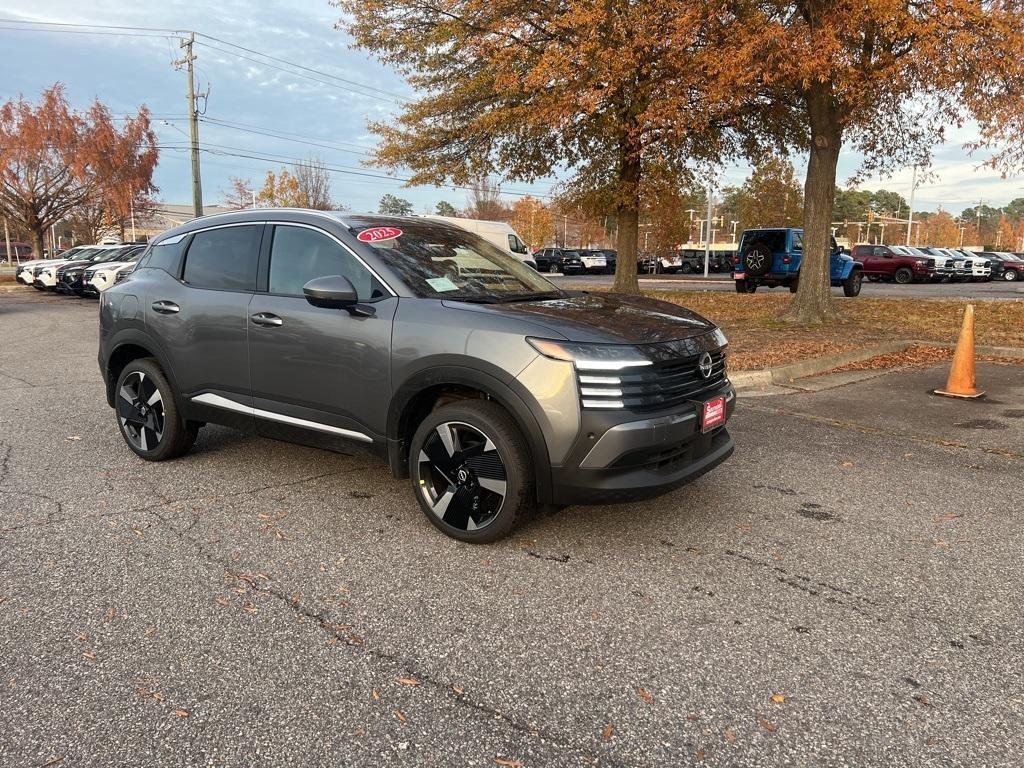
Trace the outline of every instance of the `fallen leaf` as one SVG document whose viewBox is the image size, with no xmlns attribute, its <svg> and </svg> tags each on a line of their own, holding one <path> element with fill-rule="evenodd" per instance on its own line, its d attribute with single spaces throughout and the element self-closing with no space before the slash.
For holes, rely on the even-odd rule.
<svg viewBox="0 0 1024 768">
<path fill-rule="evenodd" d="M 615 726 L 611 723 L 607 723 L 604 727 L 601 734 L 602 740 L 605 742 L 609 742 L 614 734 Z"/>
<path fill-rule="evenodd" d="M 696 752 L 694 757 L 698 761 L 703 761 L 706 756 L 705 750 L 701 749 Z"/>
<path fill-rule="evenodd" d="M 65 760 L 66 755 L 62 755 L 60 756 L 54 757 L 45 763 L 41 764 L 40 768 L 49 768 L 53 766 L 57 765 Z"/>
<path fill-rule="evenodd" d="M 222 606 L 228 606 L 230 601 L 229 602 L 228 598 L 222 596 L 218 596 L 215 601 Z"/>
<path fill-rule="evenodd" d="M 164 697 L 159 691 L 150 690 L 140 686 L 137 690 L 139 695 L 144 698 L 151 698 L 159 702 L 162 702 Z"/>
<path fill-rule="evenodd" d="M 107 611 L 105 617 L 105 621 L 108 622 L 112 621 L 116 617 L 117 613 L 117 608 L 114 606 L 110 606 Z"/>
<path fill-rule="evenodd" d="M 421 685 L 417 679 L 410 677 L 405 677 L 403 678 L 398 678 L 397 681 L 400 685 L 412 687 Z"/>
<path fill-rule="evenodd" d="M 82 642 L 88 639 L 88 635 L 85 633 L 78 633 L 75 637 L 76 640 Z"/>
<path fill-rule="evenodd" d="M 502 766 L 506 768 L 522 768 L 522 762 L 518 760 L 496 757 L 494 760 L 495 764 Z"/>
<path fill-rule="evenodd" d="M 686 720 L 690 722 L 696 722 L 700 719 L 698 715 L 694 713 L 690 713 L 686 715 Z"/>
<path fill-rule="evenodd" d="M 464 694 L 464 688 L 459 686 L 452 686 L 452 689 L 456 695 L 460 695 L 460 696 Z"/>
<path fill-rule="evenodd" d="M 394 712 L 395 717 L 400 721 L 404 723 L 407 719 L 404 713 L 396 709 Z"/>
<path fill-rule="evenodd" d="M 94 652 L 88 651 L 83 651 L 82 656 L 90 660 L 95 661 L 97 657 Z"/>
<path fill-rule="evenodd" d="M 735 734 L 731 729 L 726 729 L 723 735 L 725 740 L 729 743 L 735 743 L 737 738 Z"/>
<path fill-rule="evenodd" d="M 596 621 L 600 619 L 602 614 L 598 613 L 600 612 L 594 611 L 591 615 L 592 620 Z"/>
<path fill-rule="evenodd" d="M 380 696 L 379 692 L 375 689 L 373 689 L 372 692 L 372 696 L 374 700 L 380 700 Z"/>
<path fill-rule="evenodd" d="M 78 435 L 74 435 L 70 436 L 67 436 L 66 439 L 70 441 L 79 441 L 83 438 L 82 437 Z"/>
<path fill-rule="evenodd" d="M 771 701 L 777 704 L 781 704 L 785 702 L 785 695 L 777 693 L 771 696 Z"/>
<path fill-rule="evenodd" d="M 845 461 L 840 464 L 844 468 L 850 468 L 854 467 L 854 463 L 849 461 Z"/>
<path fill-rule="evenodd" d="M 647 703 L 649 704 L 653 703 L 654 699 L 653 695 L 649 691 L 642 687 L 637 687 L 636 690 L 637 695 Z"/>
<path fill-rule="evenodd" d="M 777 731 L 777 726 L 763 718 L 758 718 L 759 725 L 764 729 L 769 732 L 773 733 Z"/>
<path fill-rule="evenodd" d="M 189 712 L 183 709 L 174 709 L 173 713 L 176 717 L 185 718 L 189 717 Z"/>
</svg>

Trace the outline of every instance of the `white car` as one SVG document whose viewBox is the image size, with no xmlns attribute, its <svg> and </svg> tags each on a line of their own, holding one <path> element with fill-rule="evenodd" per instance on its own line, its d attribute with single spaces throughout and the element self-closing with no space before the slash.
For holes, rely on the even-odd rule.
<svg viewBox="0 0 1024 768">
<path fill-rule="evenodd" d="M 83 249 L 72 254 L 70 258 L 63 258 L 46 262 L 33 268 L 33 286 L 40 290 L 55 289 L 57 282 L 57 270 L 62 266 L 73 261 L 85 260 L 90 259 L 102 251 L 120 249 L 124 248 L 124 244 L 113 244 L 109 245 L 98 245 L 88 246 Z"/>
<path fill-rule="evenodd" d="M 521 261 L 536 270 L 537 266 L 530 254 L 526 245 L 511 226 L 505 222 L 482 220 L 426 214 L 423 218 L 448 222 L 478 235 L 507 254 Z"/>
<path fill-rule="evenodd" d="M 983 257 L 978 254 L 963 250 L 955 251 L 963 255 L 970 260 L 970 278 L 976 281 L 991 281 L 991 261 Z"/>
<path fill-rule="evenodd" d="M 607 265 L 607 260 L 603 253 L 597 254 L 587 251 L 581 251 L 581 260 L 586 272 L 603 272 Z"/>
<path fill-rule="evenodd" d="M 33 272 L 36 266 L 43 266 L 75 256 L 80 252 L 85 249 L 85 246 L 76 246 L 61 253 L 60 258 L 54 259 L 36 259 L 22 262 L 18 267 L 16 275 L 16 280 L 25 285 L 32 285 L 34 279 Z"/>
<path fill-rule="evenodd" d="M 146 246 L 139 245 L 119 255 L 118 261 L 100 263 L 89 267 L 83 274 L 83 295 L 97 296 L 114 285 L 116 281 L 117 274 L 122 271 L 129 271 L 134 268 L 138 260 L 145 250 Z"/>
</svg>

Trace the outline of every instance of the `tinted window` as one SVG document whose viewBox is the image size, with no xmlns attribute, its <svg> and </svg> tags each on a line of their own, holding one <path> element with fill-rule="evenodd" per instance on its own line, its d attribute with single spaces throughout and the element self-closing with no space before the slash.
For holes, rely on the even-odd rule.
<svg viewBox="0 0 1024 768">
<path fill-rule="evenodd" d="M 347 277 L 356 289 L 360 300 L 365 301 L 386 296 L 385 291 L 368 270 L 334 240 L 321 232 L 301 227 L 275 226 L 271 250 L 268 291 L 272 293 L 302 296 L 304 285 L 314 278 L 337 275 Z"/>
<path fill-rule="evenodd" d="M 803 250 L 803 234 L 799 232 L 793 232 L 792 245 L 793 250 Z"/>
<path fill-rule="evenodd" d="M 177 279 L 180 268 L 180 260 L 188 238 L 184 238 L 176 242 L 167 244 L 160 243 L 152 247 L 148 255 L 141 263 L 139 268 L 148 268 L 161 269 Z"/>
<path fill-rule="evenodd" d="M 186 255 L 183 278 L 186 283 L 194 287 L 222 290 L 241 291 L 255 290 L 255 278 L 262 225 L 226 227 L 195 233 Z"/>
<path fill-rule="evenodd" d="M 515 234 L 509 234 L 508 236 L 509 249 L 515 253 L 526 254 L 527 250 L 525 245 Z"/>
</svg>

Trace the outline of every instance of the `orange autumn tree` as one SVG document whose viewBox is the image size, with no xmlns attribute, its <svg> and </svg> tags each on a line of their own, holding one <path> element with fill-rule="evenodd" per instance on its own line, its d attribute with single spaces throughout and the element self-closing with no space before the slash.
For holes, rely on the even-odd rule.
<svg viewBox="0 0 1024 768">
<path fill-rule="evenodd" d="M 687 178 L 694 165 L 719 162 L 738 151 L 731 134 L 722 124 L 720 106 L 731 99 L 726 79 L 717 75 L 727 57 L 706 44 L 719 24 L 720 2 L 681 3 L 676 0 L 561 0 L 554 2 L 528 0 L 332 0 L 346 13 L 339 25 L 351 33 L 358 45 L 399 70 L 418 94 L 392 123 L 371 122 L 371 129 L 382 137 L 374 162 L 390 170 L 411 171 L 411 184 L 465 184 L 494 175 L 526 183 L 567 168 L 574 175 L 569 194 L 576 202 L 587 196 L 617 221 L 618 260 L 615 290 L 638 292 L 636 265 L 639 217 L 647 180 L 653 175 Z M 598 206 L 584 205 L 594 215 Z"/>
<path fill-rule="evenodd" d="M 512 206 L 510 224 L 530 248 L 535 249 L 540 248 L 554 241 L 555 233 L 554 217 L 550 207 L 534 197 L 527 195 L 517 200 Z"/>
<path fill-rule="evenodd" d="M 927 166 L 931 147 L 943 140 L 946 126 L 959 126 L 973 118 L 979 127 L 979 137 L 969 148 L 992 148 L 991 164 L 1006 172 L 1024 166 L 1024 33 L 1022 0 L 795 0 L 733 0 L 721 31 L 728 53 L 717 76 L 733 82 L 738 106 L 749 114 L 743 125 L 765 145 L 808 154 L 804 208 L 805 248 L 798 292 L 786 316 L 798 322 L 815 323 L 833 318 L 827 254 L 838 158 L 843 148 L 852 148 L 864 157 L 860 171 L 885 173 L 914 163 Z"/>
<path fill-rule="evenodd" d="M 117 128 L 107 108 L 97 102 L 85 113 L 70 109 L 62 85 L 58 84 L 43 92 L 37 107 L 20 97 L 0 105 L 0 213 L 17 223 L 30 233 L 35 253 L 42 256 L 47 229 L 86 208 L 100 211 L 108 224 L 117 225 L 128 217 L 133 202 L 147 200 L 156 189 L 151 182 L 158 152 L 147 109 L 142 107 L 137 115 L 126 118 L 124 128 Z"/>
</svg>

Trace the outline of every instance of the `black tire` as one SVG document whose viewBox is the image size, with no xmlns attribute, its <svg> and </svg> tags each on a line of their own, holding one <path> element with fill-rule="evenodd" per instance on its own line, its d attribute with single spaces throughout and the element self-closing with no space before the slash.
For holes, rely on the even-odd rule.
<svg viewBox="0 0 1024 768">
<path fill-rule="evenodd" d="M 771 249 L 763 243 L 755 243 L 743 251 L 743 261 L 746 273 L 756 277 L 761 277 L 769 273 L 771 269 L 773 259 Z"/>
<path fill-rule="evenodd" d="M 1006 269 L 1003 274 L 1003 279 L 1006 281 L 1017 281 L 1020 277 L 1018 271 L 1014 269 Z"/>
<path fill-rule="evenodd" d="M 893 278 L 896 283 L 902 285 L 912 283 L 914 277 L 911 269 L 907 267 L 900 267 L 895 272 Z"/>
<path fill-rule="evenodd" d="M 199 424 L 184 420 L 178 410 L 174 390 L 154 358 L 143 358 L 132 361 L 122 370 L 115 387 L 115 413 L 119 429 L 128 447 L 137 455 L 148 461 L 164 461 L 179 457 L 189 450 L 197 437 Z"/>
<path fill-rule="evenodd" d="M 735 280 L 736 288 L 736 293 L 751 294 L 756 292 L 758 284 L 747 280 Z"/>
<path fill-rule="evenodd" d="M 692 266 L 688 263 L 684 263 L 681 268 L 682 274 L 691 274 L 694 270 Z"/>
<path fill-rule="evenodd" d="M 859 295 L 861 291 L 863 282 L 863 274 L 861 270 L 857 269 L 852 271 L 843 282 L 843 288 L 844 296 L 849 297 L 855 297 Z"/>
<path fill-rule="evenodd" d="M 428 520 L 446 535 L 470 543 L 491 543 L 509 535 L 535 507 L 534 476 L 530 452 L 519 429 L 506 411 L 494 403 L 482 400 L 467 400 L 442 406 L 434 410 L 418 427 L 410 444 L 409 471 L 414 494 Z"/>
<path fill-rule="evenodd" d="M 799 286 L 799 281 L 798 279 L 789 283 L 788 287 L 791 294 L 797 293 Z"/>
</svg>

